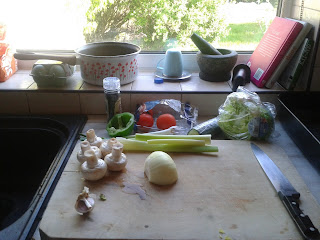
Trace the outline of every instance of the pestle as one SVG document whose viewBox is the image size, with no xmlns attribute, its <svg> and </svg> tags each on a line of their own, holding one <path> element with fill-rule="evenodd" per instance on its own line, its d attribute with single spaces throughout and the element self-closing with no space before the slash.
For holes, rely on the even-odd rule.
<svg viewBox="0 0 320 240">
<path fill-rule="evenodd" d="M 193 33 L 191 37 L 191 39 L 197 47 L 198 47 L 202 54 L 211 55 L 223 55 L 209 43 L 201 37 L 195 33 Z"/>
</svg>

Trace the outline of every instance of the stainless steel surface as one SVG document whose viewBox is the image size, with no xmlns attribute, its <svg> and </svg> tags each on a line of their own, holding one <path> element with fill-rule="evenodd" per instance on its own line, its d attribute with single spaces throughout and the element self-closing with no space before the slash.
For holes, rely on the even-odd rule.
<svg viewBox="0 0 320 240">
<path fill-rule="evenodd" d="M 281 123 L 277 119 L 276 122 L 275 131 L 269 141 L 281 147 L 286 153 L 290 160 L 293 164 L 300 175 L 319 204 L 320 204 L 320 177 L 319 173 L 303 154 L 303 153 L 297 146 L 290 137 L 287 132 L 283 127 Z"/>
<path fill-rule="evenodd" d="M 278 193 L 279 192 L 281 191 L 284 195 L 289 196 L 294 196 L 299 199 L 300 194 L 295 189 L 285 176 L 283 174 L 281 171 L 276 165 L 258 146 L 253 143 L 251 143 L 251 147 L 259 163 Z"/>
<path fill-rule="evenodd" d="M 286 208 L 292 219 L 295 223 L 300 232 L 304 239 L 310 240 L 313 239 L 319 239 L 320 237 L 318 229 L 314 226 L 311 220 L 300 208 L 299 203 L 300 193 L 295 190 L 295 189 L 289 181 L 283 174 L 279 168 L 276 165 L 258 146 L 251 142 L 251 147 L 254 154 L 258 161 L 261 166 L 276 190 L 280 199 Z"/>
</svg>

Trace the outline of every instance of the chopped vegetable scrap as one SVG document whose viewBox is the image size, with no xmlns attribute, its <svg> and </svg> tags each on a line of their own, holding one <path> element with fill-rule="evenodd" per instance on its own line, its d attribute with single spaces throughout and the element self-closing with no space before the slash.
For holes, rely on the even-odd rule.
<svg viewBox="0 0 320 240">
<path fill-rule="evenodd" d="M 224 230 L 220 229 L 219 232 L 219 238 L 221 239 L 228 240 L 232 240 L 232 238 L 228 236 L 223 237 L 225 236 L 222 235 L 226 234 Z"/>
<path fill-rule="evenodd" d="M 79 133 L 79 140 L 82 141 L 86 140 L 86 135 L 82 133 Z"/>
<path fill-rule="evenodd" d="M 107 200 L 105 195 L 101 193 L 99 197 L 100 200 L 102 201 L 106 201 Z"/>
</svg>

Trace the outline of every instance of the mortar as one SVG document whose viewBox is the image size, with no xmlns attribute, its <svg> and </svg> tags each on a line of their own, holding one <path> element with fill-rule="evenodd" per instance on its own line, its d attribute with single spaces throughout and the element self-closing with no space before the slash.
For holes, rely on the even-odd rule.
<svg viewBox="0 0 320 240">
<path fill-rule="evenodd" d="M 197 62 L 200 69 L 199 76 L 202 80 L 213 82 L 220 82 L 227 81 L 231 79 L 231 72 L 236 63 L 238 55 L 236 51 L 232 50 L 224 49 L 218 49 L 218 51 L 223 55 L 211 55 L 203 54 L 199 51 L 197 54 Z"/>
</svg>

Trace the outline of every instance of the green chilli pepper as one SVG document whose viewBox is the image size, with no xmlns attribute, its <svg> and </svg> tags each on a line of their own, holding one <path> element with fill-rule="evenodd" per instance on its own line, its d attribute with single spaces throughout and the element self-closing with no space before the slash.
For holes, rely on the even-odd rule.
<svg viewBox="0 0 320 240">
<path fill-rule="evenodd" d="M 134 127 L 134 121 L 135 123 L 134 116 L 134 115 L 128 112 L 123 112 L 125 113 L 116 114 L 108 123 L 106 129 L 110 137 L 125 136 L 127 136 L 131 134 Z"/>
</svg>

